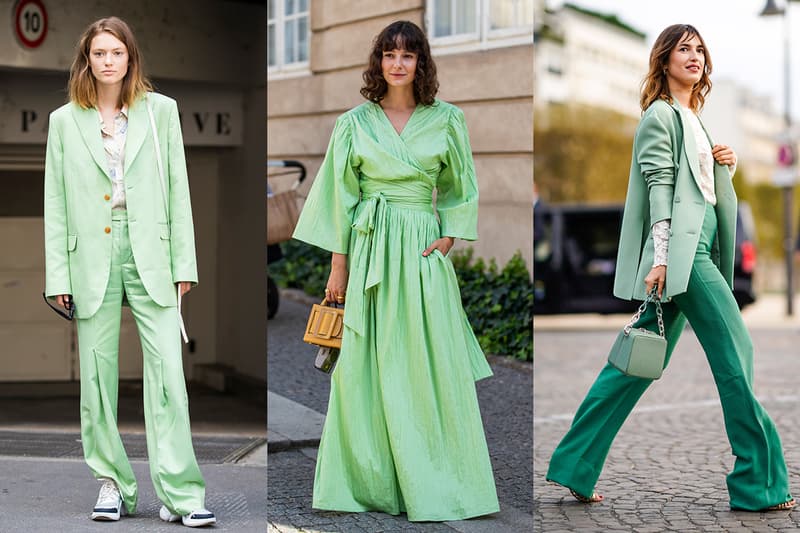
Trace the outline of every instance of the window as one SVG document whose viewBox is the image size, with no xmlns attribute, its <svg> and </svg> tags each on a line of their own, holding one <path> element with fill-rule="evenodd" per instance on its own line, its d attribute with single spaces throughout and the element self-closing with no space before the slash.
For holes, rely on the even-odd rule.
<svg viewBox="0 0 800 533">
<path fill-rule="evenodd" d="M 488 0 L 490 6 L 488 14 L 489 28 L 489 32 L 495 32 L 501 30 L 512 30 L 532 26 L 533 22 L 533 0 Z"/>
<path fill-rule="evenodd" d="M 433 0 L 433 5 L 432 10 L 434 14 L 432 29 L 434 38 L 461 35 L 471 35 L 478 36 L 477 16 L 479 0 Z"/>
<path fill-rule="evenodd" d="M 267 41 L 267 53 L 268 71 L 273 72 L 304 71 L 308 68 L 309 46 L 309 0 L 268 0 Z"/>
<path fill-rule="evenodd" d="M 533 0 L 428 0 L 427 22 L 433 46 L 439 51 L 446 50 L 457 52 L 478 48 L 485 48 L 532 43 L 533 35 Z"/>
</svg>

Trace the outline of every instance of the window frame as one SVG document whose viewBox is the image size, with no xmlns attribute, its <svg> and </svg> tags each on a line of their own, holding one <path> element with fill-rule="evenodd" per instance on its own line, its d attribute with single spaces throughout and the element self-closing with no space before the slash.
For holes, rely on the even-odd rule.
<svg viewBox="0 0 800 533">
<path fill-rule="evenodd" d="M 275 79 L 299 76 L 310 74 L 311 32 L 310 16 L 311 12 L 311 0 L 307 2 L 307 11 L 300 11 L 287 15 L 285 11 L 285 0 L 273 0 L 273 18 L 267 18 L 267 32 L 269 33 L 271 24 L 274 26 L 275 58 L 275 65 L 269 65 L 269 49 L 267 53 L 267 74 L 270 79 Z M 287 22 L 300 19 L 306 17 L 306 27 L 307 59 L 303 61 L 297 61 L 289 63 L 285 63 L 286 49 L 286 36 L 285 27 Z M 295 34 L 295 42 L 299 45 L 299 34 Z M 270 40 L 267 39 L 267 46 Z"/>
<path fill-rule="evenodd" d="M 477 32 L 442 36 L 434 36 L 436 12 L 434 0 L 427 0 L 426 4 L 425 19 L 432 51 L 439 54 L 457 53 L 520 45 L 533 44 L 533 21 L 531 20 L 529 25 L 506 28 L 490 29 L 490 13 L 492 0 L 472 0 L 476 3 Z"/>
<path fill-rule="evenodd" d="M 482 30 L 481 9 L 483 0 L 472 0 L 475 5 L 475 14 L 476 20 L 474 32 L 453 34 L 436 37 L 432 35 L 435 28 L 435 6 L 436 0 L 429 0 L 427 4 L 429 6 L 427 11 L 431 14 L 426 13 L 427 22 L 430 29 L 430 34 L 431 44 L 435 43 L 443 45 L 454 44 L 458 44 L 466 42 L 472 42 L 480 39 Z M 447 0 L 451 3 L 451 8 L 456 0 Z"/>
</svg>

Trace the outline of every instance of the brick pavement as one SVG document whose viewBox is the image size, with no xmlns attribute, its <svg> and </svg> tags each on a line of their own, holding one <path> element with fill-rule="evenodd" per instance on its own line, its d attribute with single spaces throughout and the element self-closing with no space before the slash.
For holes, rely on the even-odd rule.
<svg viewBox="0 0 800 533">
<path fill-rule="evenodd" d="M 640 532 L 673 531 L 784 532 L 800 530 L 800 511 L 760 513 L 730 511 L 724 478 L 734 462 L 725 434 L 721 409 L 711 374 L 700 346 L 690 329 L 685 332 L 663 377 L 648 390 L 620 432 L 611 450 L 596 489 L 606 497 L 604 502 L 589 506 L 577 503 L 565 489 L 545 482 L 544 477 L 552 451 L 569 426 L 572 416 L 603 364 L 616 331 L 543 331 L 538 328 L 535 335 L 536 359 L 534 382 L 534 523 L 536 531 L 635 531 Z M 759 329 L 752 331 L 755 348 L 755 392 L 775 421 L 782 438 L 794 494 L 800 495 L 800 389 L 797 378 L 800 374 L 799 333 L 795 326 L 781 329 Z"/>
<path fill-rule="evenodd" d="M 477 382 L 478 394 L 501 507 L 514 509 L 530 516 L 533 511 L 532 478 L 532 373 L 530 364 L 508 363 L 502 358 L 491 358 L 495 377 Z M 270 454 L 268 465 L 269 487 L 268 514 L 271 527 L 278 531 L 449 531 L 455 529 L 445 524 L 424 523 L 416 524 L 407 522 L 404 517 L 394 517 L 381 513 L 328 513 L 312 510 L 310 505 L 314 462 L 311 452 L 292 451 Z M 313 349 L 300 340 L 308 305 L 284 298 L 277 316 L 268 323 L 268 384 L 270 390 L 322 413 L 326 412 L 330 377 L 313 369 Z"/>
</svg>

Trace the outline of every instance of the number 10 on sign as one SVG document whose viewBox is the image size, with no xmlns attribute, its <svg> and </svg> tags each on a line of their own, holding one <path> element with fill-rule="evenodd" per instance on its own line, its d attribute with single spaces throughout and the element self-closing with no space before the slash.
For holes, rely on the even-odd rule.
<svg viewBox="0 0 800 533">
<path fill-rule="evenodd" d="M 41 0 L 19 0 L 14 10 L 14 17 L 15 33 L 19 41 L 24 47 L 33 49 L 38 47 L 44 42 L 47 32 L 48 22 L 46 10 Z"/>
</svg>

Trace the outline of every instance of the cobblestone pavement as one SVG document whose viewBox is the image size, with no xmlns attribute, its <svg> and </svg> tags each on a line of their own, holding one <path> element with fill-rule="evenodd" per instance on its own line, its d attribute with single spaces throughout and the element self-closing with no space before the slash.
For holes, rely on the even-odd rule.
<svg viewBox="0 0 800 533">
<path fill-rule="evenodd" d="M 512 507 L 529 515 L 533 513 L 532 476 L 532 373 L 530 364 L 506 362 L 504 358 L 491 357 L 494 377 L 477 382 L 478 395 L 501 507 Z M 268 455 L 268 515 L 271 526 L 280 531 L 308 530 L 331 531 L 453 531 L 446 524 L 408 523 L 404 516 L 394 517 L 381 513 L 334 513 L 311 510 L 311 496 L 314 467 L 313 453 L 292 450 Z M 313 369 L 314 349 L 300 340 L 310 305 L 283 298 L 277 316 L 268 322 L 268 386 L 270 390 L 322 413 L 326 413 L 329 391 L 329 376 Z M 290 524 L 290 528 L 282 528 L 279 524 Z"/>
<path fill-rule="evenodd" d="M 596 489 L 606 497 L 602 503 L 589 506 L 576 502 L 564 488 L 546 482 L 544 478 L 551 453 L 568 428 L 574 412 L 601 368 L 616 335 L 615 331 L 535 331 L 534 419 L 534 525 L 536 531 L 625 531 L 648 532 L 673 531 L 779 532 L 800 531 L 800 511 L 760 513 L 730 511 L 724 478 L 734 463 L 724 429 L 722 413 L 712 376 L 700 346 L 691 330 L 687 329 L 678 345 L 665 375 L 649 389 L 621 430 L 611 449 Z M 800 387 L 797 377 L 800 373 L 800 333 L 796 326 L 778 330 L 751 330 L 755 347 L 755 392 L 775 422 L 780 433 L 794 493 L 800 496 Z"/>
</svg>

